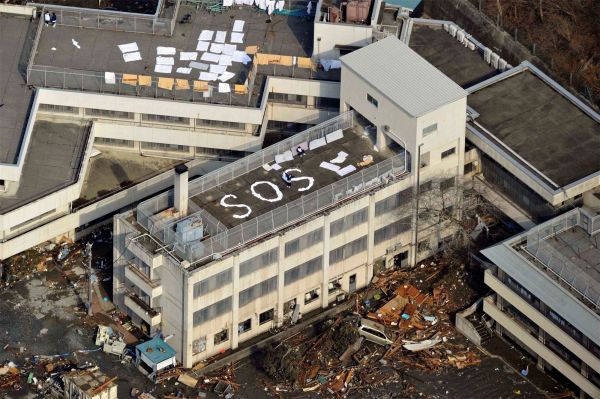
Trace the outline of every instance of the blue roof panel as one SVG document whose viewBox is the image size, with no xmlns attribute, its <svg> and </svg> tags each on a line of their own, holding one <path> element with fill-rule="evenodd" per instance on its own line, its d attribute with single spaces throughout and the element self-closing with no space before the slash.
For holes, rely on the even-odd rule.
<svg viewBox="0 0 600 399">
<path fill-rule="evenodd" d="M 152 362 L 156 364 L 173 357 L 176 355 L 176 351 L 169 345 L 164 341 L 157 336 L 152 339 L 136 346 L 136 350 L 143 354 Z"/>
</svg>

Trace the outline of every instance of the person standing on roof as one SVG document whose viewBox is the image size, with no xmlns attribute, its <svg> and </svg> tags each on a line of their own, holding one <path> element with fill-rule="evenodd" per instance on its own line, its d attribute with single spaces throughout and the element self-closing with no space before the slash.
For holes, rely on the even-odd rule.
<svg viewBox="0 0 600 399">
<path fill-rule="evenodd" d="M 44 20 L 45 26 L 48 26 L 50 22 L 51 16 L 50 18 L 50 13 L 46 11 L 44 14 Z"/>
<path fill-rule="evenodd" d="M 57 17 L 55 13 L 53 12 L 50 18 L 50 24 L 53 26 L 51 27 L 56 27 L 57 21 Z"/>
<path fill-rule="evenodd" d="M 293 176 L 290 174 L 286 172 L 285 171 L 282 175 L 282 178 L 288 188 L 291 188 L 291 185 Z"/>
</svg>

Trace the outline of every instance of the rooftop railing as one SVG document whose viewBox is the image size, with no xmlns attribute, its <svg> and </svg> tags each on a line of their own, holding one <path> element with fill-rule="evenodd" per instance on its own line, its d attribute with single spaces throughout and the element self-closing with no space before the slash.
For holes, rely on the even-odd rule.
<svg viewBox="0 0 600 399">
<path fill-rule="evenodd" d="M 582 296 L 593 304 L 596 308 L 600 308 L 600 283 L 591 277 L 582 269 L 582 265 L 577 264 L 567 256 L 556 249 L 548 242 L 569 229 L 579 226 L 588 234 L 587 227 L 583 225 L 581 213 L 579 209 L 574 209 L 547 222 L 533 228 L 527 233 L 526 238 L 525 251 L 546 267 L 561 280 Z"/>
</svg>

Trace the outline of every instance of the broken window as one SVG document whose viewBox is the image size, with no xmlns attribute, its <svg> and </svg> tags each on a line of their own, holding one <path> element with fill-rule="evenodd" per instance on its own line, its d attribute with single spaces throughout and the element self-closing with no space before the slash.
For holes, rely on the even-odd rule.
<svg viewBox="0 0 600 399">
<path fill-rule="evenodd" d="M 342 285 L 341 287 L 342 279 L 340 278 L 337 279 L 329 282 L 328 287 L 328 294 L 330 295 L 339 290 L 341 290 Z"/>
<path fill-rule="evenodd" d="M 238 324 L 238 333 L 240 333 L 240 334 L 248 331 L 251 330 L 251 320 L 250 318 Z"/>
<path fill-rule="evenodd" d="M 259 314 L 259 325 L 260 325 L 269 321 L 272 321 L 274 318 L 274 308 L 271 309 L 266 311 Z"/>
<path fill-rule="evenodd" d="M 223 329 L 223 330 L 219 332 L 214 335 L 214 345 L 217 345 L 224 342 L 228 341 L 229 337 L 228 336 L 228 329 Z"/>
<path fill-rule="evenodd" d="M 305 293 L 305 305 L 310 303 L 314 301 L 319 298 L 320 289 L 318 288 L 317 288 Z"/>
<path fill-rule="evenodd" d="M 192 342 L 192 352 L 194 355 L 205 351 L 206 349 L 206 336 L 204 336 L 198 339 L 197 339 Z"/>
</svg>

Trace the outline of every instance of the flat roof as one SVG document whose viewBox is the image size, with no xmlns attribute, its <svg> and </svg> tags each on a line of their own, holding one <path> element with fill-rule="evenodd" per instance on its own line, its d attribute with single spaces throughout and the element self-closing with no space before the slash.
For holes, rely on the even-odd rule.
<svg viewBox="0 0 600 399">
<path fill-rule="evenodd" d="M 482 125 L 486 130 L 539 171 L 561 187 L 600 171 L 600 159 L 598 152 L 600 145 L 600 125 L 578 107 L 529 70 L 525 69 L 520 72 L 483 87 L 468 95 L 467 103 L 480 114 L 475 121 Z"/>
<path fill-rule="evenodd" d="M 390 36 L 346 55 L 340 58 L 343 65 L 360 76 L 371 85 L 381 92 L 411 116 L 417 117 L 467 96 L 466 92 L 438 69 L 394 36 Z"/>
<path fill-rule="evenodd" d="M 33 91 L 27 87 L 25 78 L 18 67 L 23 64 L 22 70 L 25 71 L 29 53 L 25 44 L 27 40 L 33 40 L 32 36 L 38 21 L 32 21 L 28 18 L 17 17 L 0 14 L 0 142 L 0 163 L 15 164 L 17 160 L 27 121 L 29 110 L 33 95 Z"/>
<path fill-rule="evenodd" d="M 271 15 L 271 23 L 267 23 L 267 15 L 248 8 L 232 8 L 229 12 L 221 14 L 208 14 L 193 7 L 181 6 L 177 22 L 189 13 L 192 23 L 176 23 L 174 33 L 171 37 L 135 33 L 62 26 L 43 28 L 34 62 L 35 66 L 44 66 L 61 71 L 86 71 L 95 72 L 102 76 L 106 72 L 148 75 L 156 78 L 165 77 L 193 80 L 199 80 L 200 69 L 193 69 L 190 74 L 175 73 L 178 67 L 188 67 L 191 61 L 179 61 L 179 51 L 191 52 L 195 51 L 201 30 L 227 31 L 226 43 L 230 43 L 232 29 L 235 20 L 245 20 L 243 44 L 237 44 L 237 50 L 245 50 L 247 46 L 258 46 L 261 53 L 307 57 L 312 53 L 313 31 L 311 21 L 301 17 L 278 15 Z M 154 73 L 158 46 L 176 47 L 175 64 L 170 74 Z M 234 63 L 226 69 L 236 75 L 226 83 L 233 84 L 243 84 L 250 72 L 251 64 Z M 118 45 L 136 42 L 142 57 L 142 61 L 125 62 Z M 209 101 L 238 105 L 248 105 L 248 97 L 243 95 L 239 98 L 215 91 Z M 310 77 L 312 72 L 308 69 L 295 68 L 294 77 Z M 154 96 L 154 88 L 139 87 L 137 95 Z M 258 71 L 272 72 L 274 65 L 268 65 Z M 89 90 L 97 91 L 99 87 L 89 84 Z M 212 64 L 200 60 L 203 53 L 199 52 L 197 62 Z M 287 68 L 278 66 L 277 70 L 280 74 Z M 78 43 L 80 50 L 72 44 L 72 39 Z M 44 84 L 54 87 L 52 81 L 48 81 Z M 202 98 L 202 93 L 196 97 Z M 216 86 L 217 82 L 211 82 Z"/>
<path fill-rule="evenodd" d="M 271 211 L 301 197 L 342 179 L 337 173 L 320 167 L 321 162 L 329 162 L 337 157 L 340 150 L 345 152 L 349 155 L 339 166 L 355 165 L 362 160 L 363 156 L 371 155 L 375 164 L 386 159 L 391 151 L 381 152 L 375 151 L 371 139 L 354 128 L 344 130 L 344 137 L 319 148 L 308 151 L 303 157 L 295 156 L 293 160 L 281 164 L 282 169 L 277 171 L 267 171 L 260 167 L 207 191 L 198 194 L 190 198 L 192 202 L 212 215 L 228 228 L 232 227 Z M 260 181 L 269 182 L 277 186 L 283 196 L 279 201 L 271 202 L 258 199 L 251 193 L 251 185 Z M 284 170 L 289 168 L 297 168 L 302 172 L 292 171 L 294 177 L 308 176 L 314 178 L 314 184 L 309 191 L 298 191 L 298 188 L 307 187 L 307 180 L 293 182 L 291 188 L 287 188 L 281 177 Z M 253 212 L 247 217 L 242 219 L 232 216 L 246 212 L 244 208 L 234 207 L 224 207 L 219 203 L 225 195 L 234 195 L 238 198 L 228 198 L 227 203 L 248 205 Z M 273 198 L 275 194 L 273 189 L 266 184 L 256 186 L 256 192 L 267 198 Z M 355 173 L 364 168 L 358 167 Z"/>
<path fill-rule="evenodd" d="M 88 125 L 69 123 L 58 123 L 46 121 L 36 121 L 32 130 L 30 142 L 16 194 L 12 196 L 0 196 L 0 213 L 1 215 L 67 186 L 77 181 L 79 171 L 82 165 L 84 154 L 89 135 Z"/>
<path fill-rule="evenodd" d="M 157 364 L 173 357 L 176 355 L 176 351 L 166 342 L 157 336 L 150 340 L 142 343 L 136 346 L 136 350 L 145 355 L 149 360 L 155 364 Z"/>
<path fill-rule="evenodd" d="M 487 63 L 477 49 L 471 50 L 458 41 L 447 32 L 440 26 L 433 26 L 414 23 L 412 29 L 410 36 L 409 47 L 420 55 L 446 75 L 461 87 L 466 88 L 482 81 L 495 75 L 499 72 Z"/>
</svg>

